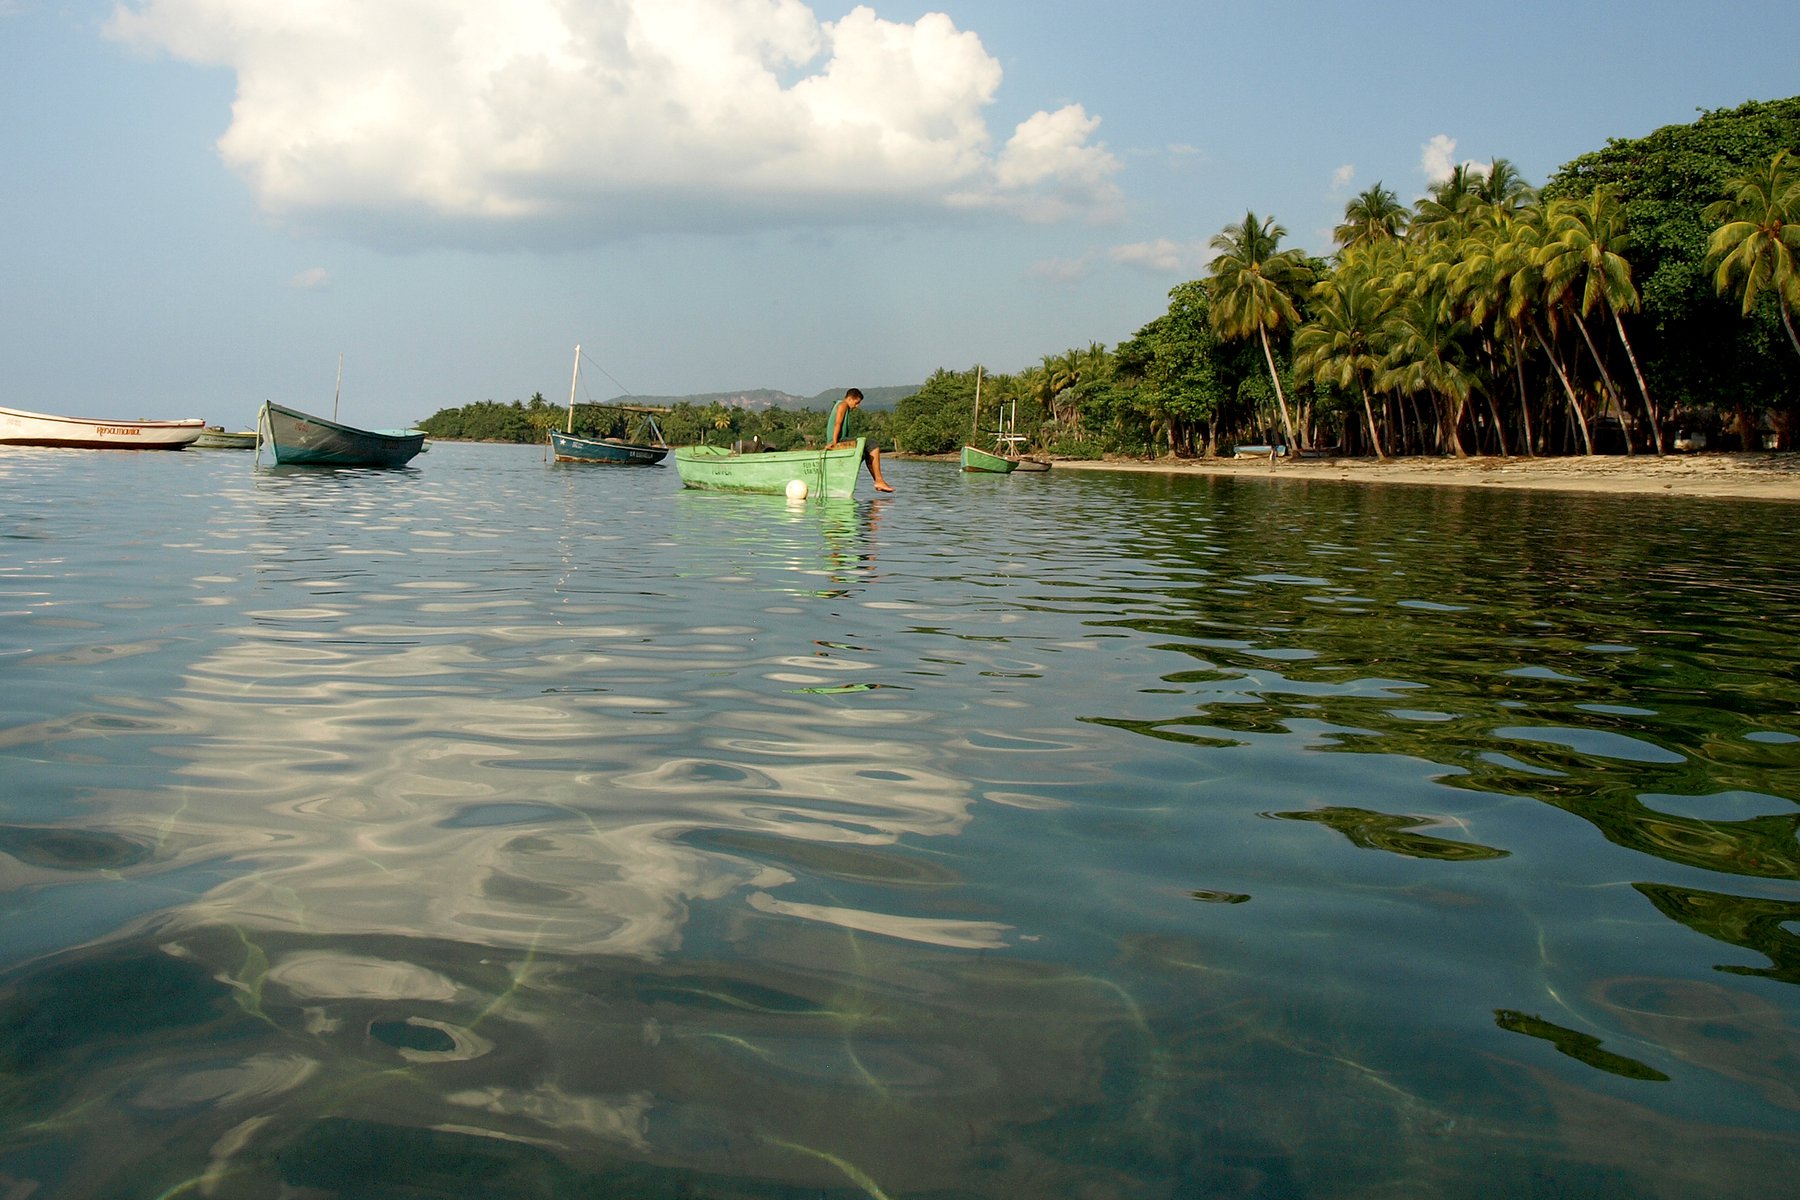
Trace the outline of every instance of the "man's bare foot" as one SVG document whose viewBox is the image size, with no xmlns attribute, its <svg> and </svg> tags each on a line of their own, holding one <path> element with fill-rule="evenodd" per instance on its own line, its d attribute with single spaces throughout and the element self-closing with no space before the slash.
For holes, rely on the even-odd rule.
<svg viewBox="0 0 1800 1200">
<path fill-rule="evenodd" d="M 877 491 L 890 493 L 894 491 L 893 486 L 878 482 L 874 485 Z"/>
</svg>

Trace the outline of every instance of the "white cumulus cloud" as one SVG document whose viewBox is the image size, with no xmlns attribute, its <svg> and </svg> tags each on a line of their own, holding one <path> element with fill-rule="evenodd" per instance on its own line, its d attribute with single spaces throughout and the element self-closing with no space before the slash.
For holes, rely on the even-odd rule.
<svg viewBox="0 0 1800 1200">
<path fill-rule="evenodd" d="M 903 25 L 859 6 L 837 21 L 823 21 L 801 0 L 135 0 L 114 11 L 107 34 L 132 47 L 234 72 L 238 90 L 219 152 L 269 215 L 295 226 L 321 228 L 379 243 L 509 245 L 602 239 L 659 230 L 700 230 L 913 217 L 955 209 L 996 210 L 1035 220 L 1116 215 L 1118 161 L 1095 137 L 1099 121 L 1077 104 L 1032 115 L 1001 141 L 983 119 L 1001 84 L 1001 68 L 975 35 L 935 12 Z"/>
<path fill-rule="evenodd" d="M 1164 238 L 1153 241 L 1127 244 L 1114 247 L 1109 253 L 1111 260 L 1120 264 L 1162 274 L 1176 273 L 1191 276 L 1199 274 L 1212 260 L 1213 252 L 1207 244 L 1202 242 L 1182 242 Z"/>
<path fill-rule="evenodd" d="M 1333 193 L 1340 193 L 1348 189 L 1355 179 L 1356 170 L 1353 164 L 1344 164 L 1335 169 L 1331 178 L 1330 188 Z"/>
<path fill-rule="evenodd" d="M 1433 137 L 1421 147 L 1420 169 L 1428 184 L 1439 183 L 1451 177 L 1455 164 L 1456 139 L 1444 134 L 1440 134 Z"/>
<path fill-rule="evenodd" d="M 312 267 L 299 272 L 290 279 L 289 286 L 297 290 L 321 290 L 329 287 L 331 281 L 328 271 L 322 267 Z"/>
</svg>

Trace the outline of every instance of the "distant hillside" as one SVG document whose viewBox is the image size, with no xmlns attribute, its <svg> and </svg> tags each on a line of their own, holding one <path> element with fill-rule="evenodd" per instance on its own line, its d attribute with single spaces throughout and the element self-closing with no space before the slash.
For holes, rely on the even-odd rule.
<svg viewBox="0 0 1800 1200">
<path fill-rule="evenodd" d="M 774 409 L 828 411 L 843 396 L 843 388 L 834 388 L 806 397 L 771 389 L 756 389 L 743 391 L 672 396 L 638 395 L 619 395 L 604 403 L 670 407 L 682 403 L 705 407 L 715 404 L 755 411 Z M 863 387 L 865 409 L 871 411 L 892 411 L 901 400 L 916 394 L 920 386 Z"/>
</svg>

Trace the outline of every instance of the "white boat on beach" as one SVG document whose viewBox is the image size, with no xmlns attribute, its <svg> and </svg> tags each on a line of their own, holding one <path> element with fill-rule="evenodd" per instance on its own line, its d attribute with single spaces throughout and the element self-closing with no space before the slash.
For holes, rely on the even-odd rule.
<svg viewBox="0 0 1800 1200">
<path fill-rule="evenodd" d="M 141 418 L 128 420 L 60 416 L 0 407 L 0 444 L 74 448 L 183 449 L 199 438 L 205 427 L 205 419 L 155 420 Z"/>
</svg>

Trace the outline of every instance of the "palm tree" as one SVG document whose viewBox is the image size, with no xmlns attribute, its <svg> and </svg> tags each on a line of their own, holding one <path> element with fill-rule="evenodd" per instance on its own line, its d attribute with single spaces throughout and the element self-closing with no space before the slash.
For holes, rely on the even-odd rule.
<svg viewBox="0 0 1800 1200">
<path fill-rule="evenodd" d="M 1796 333 L 1791 311 L 1800 307 L 1800 169 L 1785 149 L 1776 153 L 1767 166 L 1729 181 L 1727 197 L 1706 209 L 1707 220 L 1720 223 L 1708 240 L 1708 263 L 1717 263 L 1714 281 L 1720 295 L 1735 288 L 1742 293 L 1742 314 L 1748 317 L 1764 287 L 1774 290 L 1783 325 L 1796 351 L 1800 354 L 1800 337 Z"/>
<path fill-rule="evenodd" d="M 1513 163 L 1505 158 L 1495 158 L 1490 163 L 1488 171 L 1474 190 L 1480 200 L 1511 214 L 1532 201 L 1536 191 L 1528 184 Z"/>
<path fill-rule="evenodd" d="M 1472 210 L 1467 233 L 1457 244 L 1445 280 L 1446 293 L 1455 312 L 1464 319 L 1479 338 L 1481 350 L 1490 367 L 1482 389 L 1492 413 L 1499 452 L 1504 457 L 1511 453 L 1505 420 L 1500 411 L 1496 394 L 1501 376 L 1509 360 L 1518 383 L 1522 423 L 1528 448 L 1530 443 L 1530 421 L 1524 393 L 1517 332 L 1505 315 L 1505 301 L 1508 293 L 1507 262 L 1500 253 L 1506 216 L 1502 204 L 1483 201 Z"/>
<path fill-rule="evenodd" d="M 1382 391 L 1429 394 L 1439 415 L 1439 447 L 1447 441 L 1457 458 L 1468 456 L 1458 433 L 1463 412 L 1475 382 L 1461 361 L 1459 336 L 1466 330 L 1464 324 L 1447 316 L 1439 302 L 1429 296 L 1406 298 L 1389 311 L 1383 323 L 1383 337 L 1389 347 L 1375 385 Z"/>
<path fill-rule="evenodd" d="M 1505 312 L 1509 320 L 1530 332 L 1553 369 L 1575 420 L 1587 455 L 1594 454 L 1592 435 L 1579 395 L 1552 341 L 1558 305 L 1550 297 L 1541 263 L 1543 249 L 1550 236 L 1545 208 L 1540 204 L 1529 204 L 1513 215 L 1505 227 L 1505 238 L 1498 248 L 1510 274 L 1509 291 Z M 1546 334 L 1546 321 L 1550 327 L 1550 334 Z"/>
<path fill-rule="evenodd" d="M 1579 312 L 1582 317 L 1601 304 L 1609 312 L 1634 374 L 1650 422 L 1656 454 L 1664 454 L 1659 411 L 1650 394 L 1622 320 L 1622 311 L 1636 311 L 1641 300 L 1632 280 L 1630 263 L 1621 254 L 1630 242 L 1621 205 L 1613 189 L 1601 186 L 1584 199 L 1552 202 L 1549 214 L 1552 241 L 1543 248 L 1541 263 L 1552 296 L 1564 294 L 1579 279 L 1583 284 Z"/>
<path fill-rule="evenodd" d="M 1227 340 L 1240 340 L 1254 332 L 1259 338 L 1269 373 L 1273 383 L 1288 444 L 1298 446 L 1269 339 L 1269 332 L 1300 321 L 1292 296 L 1308 286 L 1311 272 L 1299 250 L 1279 250 L 1279 243 L 1287 231 L 1271 218 L 1260 220 L 1249 211 L 1242 223 L 1228 226 L 1209 243 L 1216 252 L 1208 282 L 1212 300 L 1210 318 L 1216 331 Z"/>
<path fill-rule="evenodd" d="M 1345 249 L 1368 243 L 1396 239 L 1406 230 L 1408 210 L 1399 202 L 1394 192 L 1386 188 L 1378 181 L 1375 185 L 1359 194 L 1346 204 L 1343 223 L 1336 227 L 1333 234 L 1335 244 Z"/>
<path fill-rule="evenodd" d="M 1067 420 L 1057 402 L 1081 383 L 1084 377 L 1085 362 L 1082 351 L 1071 348 L 1059 354 L 1044 356 L 1042 362 L 1043 375 L 1039 383 L 1041 388 L 1040 397 L 1050 413 L 1052 420 L 1061 428 L 1067 427 L 1072 431 L 1073 423 Z"/>
<path fill-rule="evenodd" d="M 1481 199 L 1478 190 L 1481 184 L 1481 176 L 1467 164 L 1457 164 L 1447 178 L 1433 185 L 1426 196 L 1416 202 L 1409 230 L 1415 240 L 1429 241 L 1460 236 L 1469 209 Z"/>
<path fill-rule="evenodd" d="M 1313 318 L 1296 331 L 1293 344 L 1295 373 L 1346 391 L 1354 384 L 1362 400 L 1371 443 L 1378 459 L 1386 460 L 1369 397 L 1368 380 L 1381 364 L 1373 348 L 1374 332 L 1382 318 L 1383 302 L 1380 289 L 1365 266 L 1353 256 L 1330 277 L 1314 287 Z"/>
</svg>

